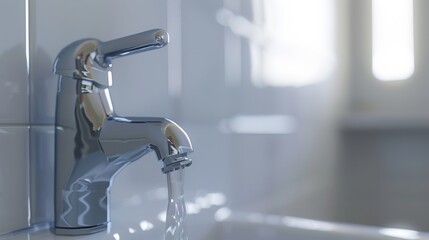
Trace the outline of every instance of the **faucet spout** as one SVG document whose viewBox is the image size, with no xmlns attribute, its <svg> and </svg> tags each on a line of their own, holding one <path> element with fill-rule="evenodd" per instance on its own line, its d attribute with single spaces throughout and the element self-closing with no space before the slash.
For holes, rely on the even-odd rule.
<svg viewBox="0 0 429 240">
<path fill-rule="evenodd" d="M 168 34 L 162 30 L 156 29 L 105 43 L 95 39 L 85 39 L 72 43 L 61 51 L 57 58 L 54 66 L 55 73 L 59 74 L 56 111 L 55 146 L 55 224 L 54 233 L 62 235 L 76 235 L 89 234 L 105 230 L 110 222 L 109 206 L 110 190 L 111 183 L 118 172 L 125 167 L 153 150 L 158 158 L 163 164 L 162 172 L 166 173 L 189 166 L 192 162 L 187 155 L 193 151 L 191 142 L 185 131 L 178 125 L 169 119 L 152 117 L 123 117 L 115 114 L 109 91 L 111 84 L 111 59 L 139 52 L 160 48 L 168 43 Z"/>
<path fill-rule="evenodd" d="M 75 139 L 79 136 L 74 132 L 74 141 L 80 143 L 72 148 L 62 147 L 56 153 L 57 160 L 56 165 L 57 173 L 56 177 L 57 183 L 56 194 L 57 198 L 56 205 L 56 223 L 55 233 L 63 235 L 77 235 L 93 233 L 104 230 L 110 222 L 109 209 L 110 185 L 119 171 L 153 150 L 156 154 L 157 158 L 163 162 L 162 172 L 166 173 L 192 165 L 192 161 L 187 156 L 193 151 L 191 143 L 187 135 L 176 123 L 164 118 L 135 118 L 111 117 L 106 120 L 98 136 L 98 144 L 91 144 L 91 139 L 80 135 L 81 139 Z M 57 137 L 60 142 L 72 136 L 68 129 L 57 127 Z M 65 151 L 73 152 L 75 157 L 70 157 Z"/>
<path fill-rule="evenodd" d="M 135 117 L 126 118 L 122 117 L 111 117 L 106 123 L 100 137 L 100 143 L 104 153 L 112 159 L 124 157 L 128 159 L 136 158 L 128 156 L 130 153 L 139 155 L 136 152 L 146 152 L 146 149 L 154 150 L 159 160 L 163 162 L 162 172 L 167 173 L 191 165 L 191 160 L 186 156 L 193 151 L 192 146 L 188 136 L 182 128 L 171 120 L 164 118 L 157 118 L 145 117 L 141 118 Z"/>
</svg>

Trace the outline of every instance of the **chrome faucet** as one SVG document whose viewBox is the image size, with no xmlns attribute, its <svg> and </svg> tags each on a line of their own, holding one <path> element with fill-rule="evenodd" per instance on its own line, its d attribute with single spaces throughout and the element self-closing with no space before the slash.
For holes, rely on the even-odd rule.
<svg viewBox="0 0 429 240">
<path fill-rule="evenodd" d="M 153 150 L 163 163 L 162 172 L 166 173 L 189 166 L 193 162 L 186 156 L 193 151 L 191 143 L 185 131 L 169 119 L 152 117 L 122 117 L 115 114 L 108 88 L 112 85 L 112 59 L 140 52 L 161 48 L 168 44 L 169 39 L 168 33 L 160 29 L 155 29 L 130 36 L 106 42 L 102 42 L 96 39 L 83 39 L 70 44 L 59 53 L 54 65 L 54 73 L 59 74 L 56 111 L 55 144 L 55 220 L 53 232 L 62 235 L 76 235 L 96 233 L 107 229 L 110 222 L 109 205 L 109 189 L 115 175 L 127 165 Z"/>
</svg>

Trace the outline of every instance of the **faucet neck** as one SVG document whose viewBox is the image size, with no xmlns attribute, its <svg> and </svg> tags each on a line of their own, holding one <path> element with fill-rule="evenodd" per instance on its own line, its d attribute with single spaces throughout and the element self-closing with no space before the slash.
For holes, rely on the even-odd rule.
<svg viewBox="0 0 429 240">
<path fill-rule="evenodd" d="M 92 135 L 96 132 L 100 131 L 105 120 L 109 117 L 115 115 L 110 93 L 108 88 L 99 88 L 98 85 L 91 81 L 70 78 L 72 77 L 59 76 L 56 111 L 56 124 L 59 126 L 64 126 L 81 131 L 90 131 L 87 133 Z M 70 116 L 76 116 L 71 119 Z"/>
</svg>

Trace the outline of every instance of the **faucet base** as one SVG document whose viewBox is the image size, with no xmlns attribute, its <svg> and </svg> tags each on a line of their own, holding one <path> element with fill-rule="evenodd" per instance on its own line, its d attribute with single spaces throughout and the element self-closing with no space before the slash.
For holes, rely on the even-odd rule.
<svg viewBox="0 0 429 240">
<path fill-rule="evenodd" d="M 57 235 L 66 235 L 70 236 L 81 235 L 86 235 L 100 232 L 108 230 L 110 227 L 110 222 L 108 223 L 106 223 L 99 225 L 89 227 L 75 228 L 64 228 L 54 227 L 52 230 L 53 233 Z"/>
</svg>

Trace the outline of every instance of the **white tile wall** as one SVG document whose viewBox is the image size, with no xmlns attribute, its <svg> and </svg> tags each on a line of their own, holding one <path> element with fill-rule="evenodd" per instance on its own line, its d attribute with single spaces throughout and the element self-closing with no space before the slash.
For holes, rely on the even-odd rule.
<svg viewBox="0 0 429 240">
<path fill-rule="evenodd" d="M 13 230 L 28 227 L 28 169 L 29 147 L 29 131 L 28 127 L 0 127 L 0 164 L 1 162 L 0 172 L 0 234 Z"/>
<path fill-rule="evenodd" d="M 54 177 L 54 149 L 55 145 L 54 138 L 55 133 L 54 126 L 32 126 L 30 134 L 31 145 L 30 150 L 31 159 L 30 164 L 30 184 L 31 192 L 30 190 L 31 203 L 30 207 L 31 211 L 31 224 L 45 223 L 53 220 Z"/>
<path fill-rule="evenodd" d="M 183 117 L 196 121 L 203 122 L 218 121 L 220 117 L 225 116 L 229 109 L 236 105 L 229 102 L 231 98 L 225 83 L 224 76 L 224 28 L 217 23 L 215 16 L 216 12 L 223 7 L 222 1 L 182 1 L 182 26 L 183 83 L 182 104 L 181 108 Z M 236 96 L 233 101 L 239 102 L 240 98 Z M 202 104 L 193 104 L 198 101 Z"/>
<path fill-rule="evenodd" d="M 26 60 L 25 33 L 25 0 L 5 0 L 0 2 L 0 28 L 1 32 L 0 37 L 0 100 L 0 124 L 25 124 L 29 122 L 28 99 L 28 80 Z"/>
<path fill-rule="evenodd" d="M 26 55 L 25 20 L 25 0 L 5 0 L 0 3 L 0 78 L 0 235 L 11 230 L 28 227 L 28 182 L 29 140 L 29 131 L 28 127 L 29 119 L 29 93 Z"/>
</svg>

